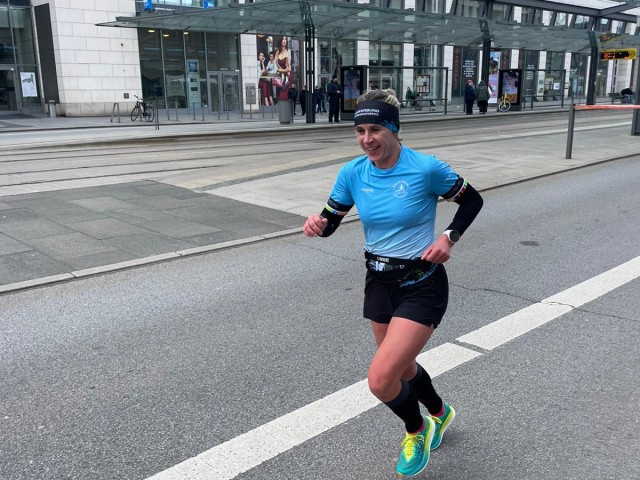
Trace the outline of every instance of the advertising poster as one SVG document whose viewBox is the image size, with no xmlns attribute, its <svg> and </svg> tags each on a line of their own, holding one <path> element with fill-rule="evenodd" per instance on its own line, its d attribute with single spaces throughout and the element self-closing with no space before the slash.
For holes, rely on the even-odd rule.
<svg viewBox="0 0 640 480">
<path fill-rule="evenodd" d="M 20 75 L 21 76 L 22 94 L 23 98 L 30 97 L 37 97 L 37 91 L 35 73 L 31 72 L 21 72 Z"/>
<path fill-rule="evenodd" d="M 418 74 L 416 77 L 416 93 L 423 95 L 430 95 L 431 91 L 430 90 L 430 75 L 426 74 L 422 75 Z"/>
<path fill-rule="evenodd" d="M 520 83 L 522 71 L 517 69 L 500 70 L 501 79 L 500 77 L 500 88 L 501 94 L 505 96 L 507 101 L 508 101 L 514 106 L 520 104 Z"/>
<path fill-rule="evenodd" d="M 185 97 L 184 88 L 184 75 L 170 75 L 166 74 L 167 94 L 168 97 Z"/>
<path fill-rule="evenodd" d="M 257 62 L 259 73 L 260 102 L 264 105 L 270 105 L 282 101 L 287 101 L 289 88 L 294 84 L 299 92 L 302 86 L 298 84 L 298 76 L 300 72 L 299 55 L 299 41 L 287 36 L 275 36 L 263 34 L 256 36 L 257 52 Z"/>
<path fill-rule="evenodd" d="M 489 67 L 488 84 L 488 88 L 490 93 L 489 104 L 497 104 L 498 92 L 499 75 L 499 71 L 501 56 L 501 51 L 490 51 Z"/>
<path fill-rule="evenodd" d="M 194 59 L 188 59 L 187 62 L 188 72 L 187 76 L 188 80 L 188 104 L 191 108 L 194 104 L 199 107 L 201 103 L 200 84 L 199 61 Z"/>
<path fill-rule="evenodd" d="M 364 69 L 361 67 L 343 67 L 342 70 L 343 100 L 343 111 L 348 112 L 355 112 L 357 99 L 362 93 L 362 89 L 364 73 Z"/>
</svg>

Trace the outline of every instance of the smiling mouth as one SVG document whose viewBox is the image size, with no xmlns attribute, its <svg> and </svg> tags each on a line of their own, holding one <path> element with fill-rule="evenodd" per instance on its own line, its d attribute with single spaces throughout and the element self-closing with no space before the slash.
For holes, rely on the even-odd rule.
<svg viewBox="0 0 640 480">
<path fill-rule="evenodd" d="M 367 153 L 370 154 L 376 153 L 379 149 L 379 146 L 371 148 L 366 148 Z"/>
</svg>

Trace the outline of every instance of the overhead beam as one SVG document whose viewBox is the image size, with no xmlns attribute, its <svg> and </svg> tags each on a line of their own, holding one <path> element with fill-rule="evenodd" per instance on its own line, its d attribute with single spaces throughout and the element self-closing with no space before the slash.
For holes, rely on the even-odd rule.
<svg viewBox="0 0 640 480">
<path fill-rule="evenodd" d="M 628 1 L 623 4 L 607 8 L 600 10 L 600 14 L 605 17 L 611 15 L 631 9 L 635 8 L 640 6 L 640 2 L 634 1 Z"/>
<path fill-rule="evenodd" d="M 564 4 L 543 0 L 498 0 L 501 4 L 556 11 L 593 17 L 598 17 L 605 16 L 603 13 L 606 9 L 602 10 L 590 7 L 585 7 L 577 5 Z M 612 12 L 606 16 L 611 19 L 627 22 L 636 22 L 636 16 L 622 13 L 620 12 L 634 7 L 632 6 L 623 9 L 619 12 Z M 618 6 L 609 8 L 618 8 Z M 634 2 L 626 2 L 629 3 L 636 3 Z"/>
</svg>

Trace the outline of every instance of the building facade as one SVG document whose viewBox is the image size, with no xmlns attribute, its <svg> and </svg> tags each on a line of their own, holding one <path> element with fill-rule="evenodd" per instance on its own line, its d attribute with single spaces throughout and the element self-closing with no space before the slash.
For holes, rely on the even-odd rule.
<svg viewBox="0 0 640 480">
<path fill-rule="evenodd" d="M 287 89 L 294 83 L 299 89 L 306 84 L 304 39 L 270 32 L 268 24 L 256 34 L 199 31 L 197 27 L 186 30 L 168 30 L 153 28 L 117 28 L 100 25 L 122 17 L 148 15 L 154 12 L 196 12 L 200 9 L 224 7 L 244 0 L 155 0 L 0 0 L 0 112 L 41 113 L 54 101 L 59 116 L 103 116 L 112 114 L 116 105 L 123 112 L 132 108 L 137 96 L 153 101 L 158 108 L 199 109 L 215 112 L 256 110 L 260 106 L 269 107 L 286 98 Z M 314 84 L 306 88 L 322 87 L 345 66 L 367 66 L 368 84 L 359 88 L 394 88 L 402 96 L 407 88 L 424 94 L 439 104 L 458 102 L 467 79 L 479 81 L 484 58 L 482 45 L 437 45 L 323 38 L 315 39 Z M 561 2 L 535 2 L 536 7 L 529 7 L 509 1 L 461 0 L 354 0 L 350 3 L 367 4 L 374 8 L 401 9 L 537 25 L 591 30 L 600 33 L 638 35 L 635 16 L 608 18 L 580 15 Z M 531 98 L 543 102 L 584 96 L 592 59 L 588 53 L 526 49 L 490 49 L 489 72 L 510 68 L 523 70 L 523 92 Z M 634 61 L 599 61 L 597 67 L 596 96 L 619 91 L 632 83 Z M 247 90 L 253 85 L 255 94 Z"/>
</svg>

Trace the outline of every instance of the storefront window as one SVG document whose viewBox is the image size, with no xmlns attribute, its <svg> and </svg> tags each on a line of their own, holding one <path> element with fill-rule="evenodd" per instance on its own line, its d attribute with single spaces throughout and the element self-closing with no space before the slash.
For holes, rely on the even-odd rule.
<svg viewBox="0 0 640 480">
<path fill-rule="evenodd" d="M 31 10 L 22 8 L 19 9 L 13 8 L 10 10 L 11 18 L 11 25 L 14 37 L 18 64 L 26 64 L 35 65 L 36 63 L 33 32 L 30 11 Z"/>
<path fill-rule="evenodd" d="M 164 85 L 160 36 L 160 31 L 152 29 L 138 29 L 139 50 L 142 88 L 142 95 L 144 99 L 156 101 L 159 108 L 165 108 L 164 95 Z"/>
<path fill-rule="evenodd" d="M 237 35 L 225 33 L 206 33 L 207 59 L 209 71 L 239 71 L 239 47 Z"/>
<path fill-rule="evenodd" d="M 164 60 L 164 70 L 166 94 L 166 98 L 169 108 L 183 108 L 187 107 L 186 92 L 185 63 L 183 37 L 183 33 L 179 31 L 172 31 L 162 30 L 162 41 Z"/>
<path fill-rule="evenodd" d="M 9 11 L 8 7 L 0 7 L 0 63 L 5 64 L 14 64 L 15 62 L 13 43 L 9 26 Z"/>
<path fill-rule="evenodd" d="M 203 104 L 207 105 L 206 68 L 205 41 L 203 32 L 185 32 L 184 36 L 187 65 L 187 78 L 188 100 L 189 105 L 193 107 L 194 103 L 198 109 Z"/>
<path fill-rule="evenodd" d="M 320 40 L 318 41 L 320 53 L 319 61 L 320 63 L 320 74 L 319 76 L 320 84 L 323 88 L 331 79 L 332 75 L 340 75 L 340 68 L 344 65 L 351 66 L 356 64 L 356 43 L 353 41 L 342 41 Z"/>
</svg>

